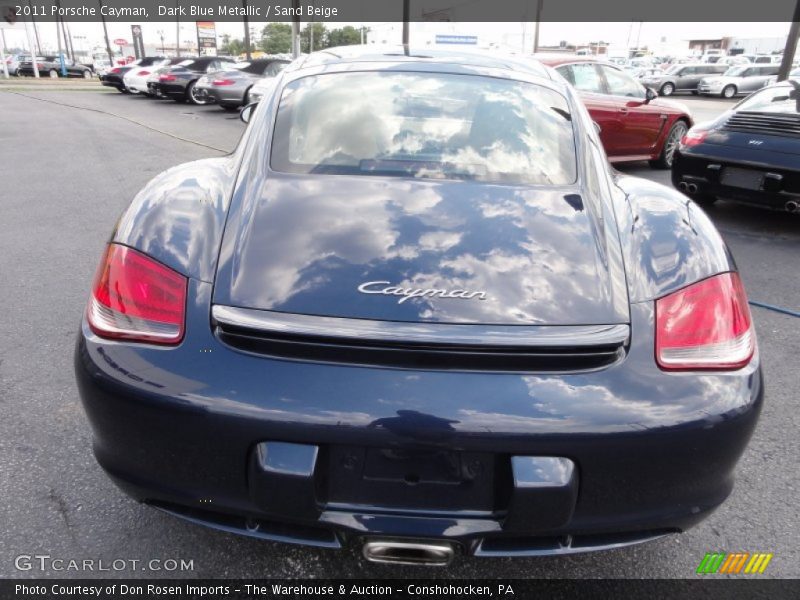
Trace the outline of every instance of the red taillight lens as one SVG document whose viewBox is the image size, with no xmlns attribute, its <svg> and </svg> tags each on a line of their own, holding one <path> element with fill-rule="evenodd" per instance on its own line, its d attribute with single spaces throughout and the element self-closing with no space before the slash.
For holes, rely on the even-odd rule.
<svg viewBox="0 0 800 600">
<path fill-rule="evenodd" d="M 146 70 L 142 70 L 137 73 L 138 76 L 143 76 L 151 74 L 149 73 L 151 72 Z"/>
<path fill-rule="evenodd" d="M 216 79 L 212 81 L 212 85 L 217 86 L 227 86 L 232 85 L 236 82 L 235 81 L 230 79 Z"/>
<path fill-rule="evenodd" d="M 682 146 L 689 147 L 695 146 L 700 144 L 706 139 L 708 132 L 703 130 L 689 130 L 682 138 L 680 142 Z"/>
<path fill-rule="evenodd" d="M 656 359 L 659 366 L 666 370 L 693 370 L 704 369 L 723 370 L 738 369 L 749 363 L 755 351 L 755 334 L 744 288 L 737 273 L 724 273 L 691 285 L 656 301 Z"/>
<path fill-rule="evenodd" d="M 88 322 L 92 330 L 101 337 L 150 342 L 160 344 L 176 344 L 181 341 L 184 331 L 187 279 L 173 270 L 138 252 L 124 246 L 110 244 L 104 258 L 97 271 L 87 312 Z"/>
<path fill-rule="evenodd" d="M 37 69 L 40 70 L 44 70 L 44 65 L 41 63 L 37 63 Z"/>
<path fill-rule="evenodd" d="M 111 70 L 111 73 L 118 73 L 122 70 L 121 69 L 120 67 L 116 67 Z"/>
<path fill-rule="evenodd" d="M 164 75 L 160 75 L 159 80 L 163 82 L 169 82 L 174 81 L 177 79 L 174 75 L 168 74 L 162 74 Z"/>
</svg>

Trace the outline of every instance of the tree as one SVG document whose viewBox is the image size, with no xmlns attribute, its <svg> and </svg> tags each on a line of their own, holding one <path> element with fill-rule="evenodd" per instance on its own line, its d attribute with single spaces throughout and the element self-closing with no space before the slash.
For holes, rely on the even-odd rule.
<svg viewBox="0 0 800 600">
<path fill-rule="evenodd" d="M 277 54 L 290 53 L 292 49 L 291 46 L 291 25 L 283 23 L 270 23 L 262 29 L 262 35 L 260 43 L 260 48 L 268 54 Z"/>
<path fill-rule="evenodd" d="M 241 40 L 237 38 L 232 38 L 227 34 L 222 35 L 222 44 L 220 47 L 220 53 L 224 55 L 234 56 L 234 57 L 244 53 L 246 48 L 245 43 Z M 253 49 L 251 44 L 251 46 L 251 52 Z"/>
<path fill-rule="evenodd" d="M 351 26 L 345 26 L 345 27 L 332 30 L 328 32 L 328 47 L 351 45 L 357 45 L 361 43 L 361 34 L 359 29 Z"/>
<path fill-rule="evenodd" d="M 305 28 L 302 29 L 300 35 L 300 44 L 301 52 L 306 53 L 310 52 L 310 34 L 313 28 L 313 50 L 319 50 L 329 47 L 327 31 L 323 23 L 308 23 Z"/>
</svg>

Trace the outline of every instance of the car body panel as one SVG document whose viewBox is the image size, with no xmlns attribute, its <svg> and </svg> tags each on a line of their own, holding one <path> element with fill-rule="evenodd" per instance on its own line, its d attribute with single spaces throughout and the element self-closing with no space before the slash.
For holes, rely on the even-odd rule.
<svg viewBox="0 0 800 600">
<path fill-rule="evenodd" d="M 670 129 L 677 121 L 682 120 L 690 127 L 693 122 L 687 107 L 661 98 L 646 103 L 644 96 L 644 88 L 615 65 L 591 59 L 582 59 L 573 56 L 541 55 L 536 58 L 564 74 L 564 70 L 576 65 L 585 68 L 592 64 L 597 71 L 598 90 L 594 92 L 579 89 L 579 93 L 593 119 L 600 125 L 600 136 L 609 159 L 613 162 L 627 162 L 637 160 L 655 160 L 660 157 Z M 612 71 L 620 77 L 628 77 L 631 83 L 641 88 L 641 98 L 615 95 L 607 80 L 605 69 Z"/>
<path fill-rule="evenodd" d="M 388 56 L 347 59 L 348 48 L 302 59 L 282 72 L 257 107 L 234 155 L 179 166 L 153 179 L 121 218 L 113 238 L 188 276 L 185 337 L 175 347 L 102 339 L 83 320 L 76 345 L 75 370 L 82 401 L 94 432 L 94 455 L 113 480 L 131 496 L 197 523 L 262 538 L 331 547 L 378 536 L 453 540 L 464 554 L 563 553 L 572 536 L 588 536 L 584 549 L 615 547 L 611 539 L 640 541 L 687 529 L 714 510 L 731 492 L 733 470 L 756 424 L 764 394 L 758 353 L 743 369 L 675 374 L 661 370 L 654 361 L 655 298 L 710 276 L 736 269 L 729 252 L 706 216 L 676 190 L 612 173 L 589 115 L 573 91 L 545 68 L 506 67 L 491 57 Z M 475 239 L 456 254 L 499 246 L 518 259 L 524 243 L 538 243 L 526 264 L 538 282 L 560 282 L 566 303 L 595 292 L 589 272 L 616 288 L 596 296 L 596 306 L 579 306 L 588 321 L 614 319 L 621 306 L 631 334 L 611 363 L 592 369 L 494 371 L 478 368 L 435 368 L 425 364 L 397 367 L 355 364 L 345 352 L 334 361 L 309 356 L 299 361 L 237 346 L 214 315 L 221 302 L 294 310 L 312 322 L 320 312 L 309 304 L 262 301 L 273 289 L 299 292 L 296 276 L 309 261 L 324 261 L 319 280 L 333 292 L 350 289 L 353 304 L 362 301 L 349 283 L 369 274 L 371 257 L 377 256 L 387 270 L 389 242 L 405 237 L 410 248 L 441 261 L 470 235 Z M 473 183 L 400 178 L 327 176 L 314 187 L 308 176 L 275 173 L 268 167 L 272 128 L 282 85 L 307 75 L 352 70 L 408 70 L 503 77 L 558 89 L 570 100 L 582 201 L 565 202 L 562 189 L 487 185 L 483 213 Z M 555 502 L 549 492 L 514 486 L 514 458 L 557 457 L 575 466 L 567 499 Z M 395 306 L 348 308 L 343 293 L 332 305 L 342 322 L 365 316 L 406 328 L 422 317 L 418 298 L 409 303 L 413 313 L 401 315 L 393 298 L 369 298 Z M 286 478 L 264 469 L 258 448 L 276 443 L 314 455 L 313 468 Z M 468 478 L 472 485 L 453 486 L 453 474 L 413 480 L 403 465 L 424 471 L 442 462 L 466 466 L 456 478 Z M 446 231 L 450 214 L 465 235 L 453 245 L 426 245 L 421 235 Z M 374 462 L 399 461 L 396 476 L 373 479 Z M 333 254 L 345 257 L 341 274 L 324 260 Z M 569 271 L 567 259 L 586 261 L 586 273 Z M 473 328 L 474 317 L 461 313 L 461 324 L 441 327 Z M 233 273 L 245 273 L 240 291 L 231 287 Z M 527 275 L 510 260 L 510 273 Z M 557 540 L 551 550 L 542 551 L 550 536 Z M 458 196 L 461 204 L 449 205 L 447 195 Z M 351 206 L 340 201 L 350 189 Z M 258 260 L 272 272 L 259 271 Z"/>
<path fill-rule="evenodd" d="M 680 145 L 672 173 L 672 182 L 676 187 L 683 183 L 697 185 L 698 193 L 722 197 L 771 208 L 794 210 L 800 200 L 800 113 L 790 111 L 783 113 L 753 111 L 747 110 L 747 104 L 757 100 L 758 95 L 775 93 L 777 97 L 794 92 L 796 84 L 782 83 L 767 87 L 742 102 L 713 121 L 702 125 L 705 136 L 701 143 L 692 146 Z M 726 177 L 729 169 L 736 171 L 740 177 L 734 179 Z"/>
</svg>

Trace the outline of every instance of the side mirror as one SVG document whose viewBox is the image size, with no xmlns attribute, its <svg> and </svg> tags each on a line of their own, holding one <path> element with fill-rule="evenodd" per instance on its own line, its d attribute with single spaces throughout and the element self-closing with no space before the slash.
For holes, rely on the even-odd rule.
<svg viewBox="0 0 800 600">
<path fill-rule="evenodd" d="M 593 124 L 598 134 L 602 131 L 601 127 L 596 121 L 592 121 Z"/>
<path fill-rule="evenodd" d="M 646 90 L 645 99 L 645 103 L 648 103 L 656 99 L 658 96 L 657 92 L 655 91 L 651 88 L 647 87 Z"/>
<path fill-rule="evenodd" d="M 255 102 L 246 105 L 242 109 L 239 116 L 241 121 L 248 124 L 250 120 L 255 109 L 259 103 Z"/>
</svg>

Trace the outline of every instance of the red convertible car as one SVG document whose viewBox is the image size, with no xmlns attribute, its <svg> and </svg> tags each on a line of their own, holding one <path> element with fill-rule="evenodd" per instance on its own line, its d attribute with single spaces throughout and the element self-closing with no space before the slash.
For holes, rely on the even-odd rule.
<svg viewBox="0 0 800 600">
<path fill-rule="evenodd" d="M 638 81 L 617 66 L 603 61 L 571 55 L 535 55 L 541 63 L 552 67 L 577 89 L 592 118 L 600 129 L 600 136 L 610 162 L 622 162 L 648 160 L 654 168 L 670 168 L 677 145 L 693 123 L 689 110 L 683 104 L 659 98 L 656 92 L 645 87 Z"/>
</svg>

